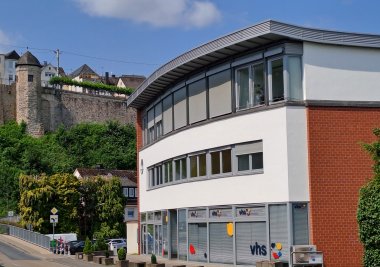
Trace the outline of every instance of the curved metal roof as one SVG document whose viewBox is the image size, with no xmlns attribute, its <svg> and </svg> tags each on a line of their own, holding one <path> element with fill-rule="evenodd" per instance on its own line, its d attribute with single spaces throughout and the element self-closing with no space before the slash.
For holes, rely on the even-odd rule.
<svg viewBox="0 0 380 267">
<path fill-rule="evenodd" d="M 309 28 L 293 25 L 271 20 L 269 20 L 232 33 L 219 38 L 195 48 L 177 57 L 160 67 L 147 78 L 135 91 L 127 100 L 127 105 L 136 108 L 141 108 L 145 106 L 170 85 L 175 83 L 183 78 L 190 73 L 200 68 L 205 67 L 213 63 L 244 52 L 284 39 L 350 46 L 371 47 L 380 48 L 380 35 L 353 33 Z"/>
</svg>

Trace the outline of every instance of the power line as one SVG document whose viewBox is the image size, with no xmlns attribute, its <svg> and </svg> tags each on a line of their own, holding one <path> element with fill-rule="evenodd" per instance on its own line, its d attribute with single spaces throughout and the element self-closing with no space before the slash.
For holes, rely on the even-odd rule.
<svg viewBox="0 0 380 267">
<path fill-rule="evenodd" d="M 59 54 L 67 54 L 82 57 L 105 61 L 120 63 L 129 64 L 143 65 L 156 66 L 160 64 L 154 63 L 140 62 L 134 61 L 130 61 L 115 59 L 106 58 L 93 56 L 86 55 L 69 51 L 64 50 L 59 52 L 61 53 Z M 40 48 L 25 46 L 20 46 L 8 44 L 0 43 L 1 45 L 29 50 L 43 51 L 48 52 L 57 53 L 57 50 L 45 48 Z"/>
</svg>

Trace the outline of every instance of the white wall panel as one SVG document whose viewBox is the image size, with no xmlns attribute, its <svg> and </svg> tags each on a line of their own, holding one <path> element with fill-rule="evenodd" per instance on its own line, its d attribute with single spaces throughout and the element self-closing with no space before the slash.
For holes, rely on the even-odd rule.
<svg viewBox="0 0 380 267">
<path fill-rule="evenodd" d="M 305 42 L 303 59 L 304 67 L 304 86 L 307 100 L 362 101 L 380 101 L 380 50 L 378 49 L 339 46 L 318 44 Z"/>
<path fill-rule="evenodd" d="M 185 130 L 164 139 L 147 148 L 140 152 L 140 159 L 144 160 L 145 169 L 140 179 L 140 211 L 145 211 L 185 207 L 231 204 L 236 204 L 270 202 L 279 202 L 293 200 L 308 201 L 308 195 L 306 178 L 307 160 L 304 156 L 308 153 L 300 150 L 306 150 L 306 129 L 294 129 L 294 133 L 288 129 L 287 124 L 289 120 L 291 127 L 306 127 L 306 121 L 305 108 L 284 107 L 275 109 L 252 113 L 217 121 Z M 259 174 L 238 176 L 199 181 L 167 186 L 157 189 L 147 191 L 147 167 L 167 159 L 207 148 L 220 147 L 225 145 L 251 141 L 263 139 L 264 163 L 264 174 Z M 289 190 L 289 186 L 296 183 L 301 181 L 295 190 Z M 292 169 L 288 169 L 288 156 L 290 157 Z M 297 172 L 297 164 L 303 165 L 299 168 Z M 288 142 L 293 146 L 288 148 Z M 294 143 L 301 144 L 293 147 Z M 300 130 L 302 134 L 295 134 Z M 287 136 L 289 131 L 291 135 Z"/>
</svg>

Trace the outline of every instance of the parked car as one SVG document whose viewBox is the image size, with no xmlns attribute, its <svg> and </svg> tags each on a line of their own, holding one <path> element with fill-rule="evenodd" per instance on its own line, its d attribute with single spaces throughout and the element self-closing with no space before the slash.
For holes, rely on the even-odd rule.
<svg viewBox="0 0 380 267">
<path fill-rule="evenodd" d="M 83 250 L 85 242 L 83 241 L 78 241 L 77 243 L 72 245 L 72 246 L 69 247 L 70 255 L 74 255 L 77 252 L 83 252 Z"/>
<path fill-rule="evenodd" d="M 121 238 L 119 239 L 110 239 L 108 243 L 109 250 L 114 250 L 115 248 L 118 249 L 123 248 L 127 249 L 126 240 Z"/>
</svg>

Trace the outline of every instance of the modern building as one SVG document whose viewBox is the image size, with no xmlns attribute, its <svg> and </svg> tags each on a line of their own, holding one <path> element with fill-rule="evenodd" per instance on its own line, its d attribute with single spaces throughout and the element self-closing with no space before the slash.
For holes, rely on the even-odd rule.
<svg viewBox="0 0 380 267">
<path fill-rule="evenodd" d="M 100 169 L 82 168 L 78 168 L 74 171 L 74 175 L 78 178 L 85 178 L 98 176 L 107 179 L 114 177 L 119 177 L 124 196 L 126 197 L 126 201 L 124 217 L 124 221 L 126 225 L 127 253 L 130 254 L 134 254 L 138 253 L 138 244 L 137 240 L 138 238 L 137 234 L 138 230 L 138 214 L 137 205 L 138 193 L 136 177 L 136 171 L 132 170 L 112 170 Z"/>
<path fill-rule="evenodd" d="M 18 53 L 14 50 L 6 54 L 0 54 L 0 84 L 4 84 L 9 85 L 14 83 L 16 79 L 16 63 L 20 57 Z"/>
<path fill-rule="evenodd" d="M 255 265 L 257 261 L 270 260 L 290 262 L 290 246 L 312 244 L 323 252 L 325 266 L 361 266 L 363 250 L 359 240 L 356 213 L 360 187 L 372 176 L 371 159 L 362 149 L 360 143 L 373 141 L 372 129 L 380 125 L 380 35 L 360 34 L 302 27 L 270 20 L 224 36 L 186 52 L 161 67 L 145 80 L 128 99 L 128 106 L 137 109 L 137 133 L 140 228 L 140 254 L 155 253 L 167 258 L 239 265 Z"/>
</svg>

